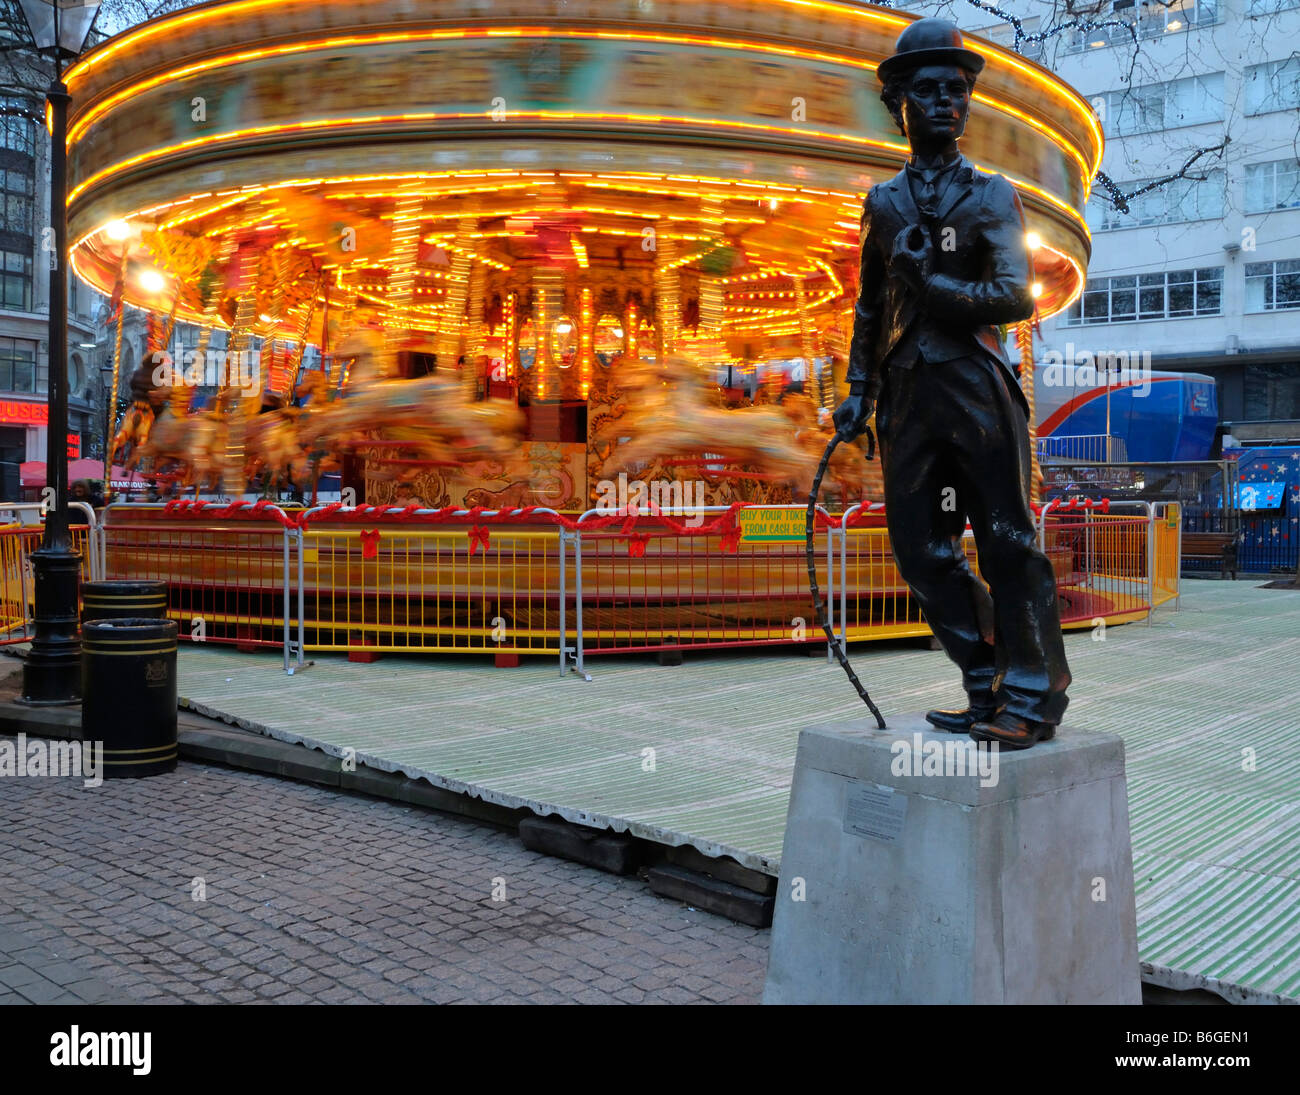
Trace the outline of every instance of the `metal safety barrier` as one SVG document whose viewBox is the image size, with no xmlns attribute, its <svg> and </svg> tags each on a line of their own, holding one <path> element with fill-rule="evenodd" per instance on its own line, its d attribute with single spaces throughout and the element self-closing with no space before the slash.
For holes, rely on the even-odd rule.
<svg viewBox="0 0 1300 1095">
<path fill-rule="evenodd" d="M 1093 626 L 1101 619 L 1115 624 L 1143 618 L 1149 625 L 1156 605 L 1153 598 L 1152 565 L 1155 556 L 1151 505 L 1145 502 L 1126 502 L 1121 505 L 1141 511 L 1138 515 L 1084 509 L 1077 515 L 1044 512 L 1043 537 L 1045 548 L 1056 570 L 1062 627 Z M 1122 504 L 1112 503 L 1112 511 Z"/>
<path fill-rule="evenodd" d="M 309 652 L 495 654 L 501 664 L 529 654 L 555 656 L 562 674 L 572 668 L 586 676 L 586 655 L 824 642 L 807 580 L 801 506 L 738 506 L 644 512 L 591 510 L 575 518 L 539 507 L 511 510 L 330 505 L 292 514 L 268 503 L 171 502 L 164 505 L 117 504 L 104 511 L 95 556 L 107 578 L 166 580 L 170 615 L 188 640 L 282 649 L 286 673 L 303 668 Z M 1149 618 L 1159 605 L 1178 600 L 1180 516 L 1176 503 L 1074 501 L 1052 501 L 1038 513 L 1038 541 L 1054 567 L 1065 628 Z M 931 633 L 898 569 L 880 504 L 860 504 L 837 517 L 818 507 L 817 571 L 826 615 L 838 643 Z M 26 596 L 24 551 L 11 529 L 0 529 L 0 627 L 15 626 Z M 968 529 L 962 545 L 978 576 L 976 545 Z M 756 528 L 748 510 L 767 510 L 768 527 Z"/>
<path fill-rule="evenodd" d="M 852 505 L 839 520 L 839 571 L 834 586 L 839 598 L 839 640 L 845 642 L 869 638 L 891 638 L 927 635 L 931 632 L 898 569 L 892 551 L 882 503 Z M 973 568 L 976 564 L 973 541 L 968 534 L 962 543 Z"/>
<path fill-rule="evenodd" d="M 174 503 L 160 504 L 117 503 L 105 508 L 100 524 L 104 576 L 111 580 L 163 580 L 169 585 L 168 618 L 176 620 L 180 639 L 234 645 L 246 650 L 287 647 L 285 602 L 291 570 L 290 560 L 295 521 L 277 506 L 243 503 L 229 505 Z"/>
<path fill-rule="evenodd" d="M 586 654 L 825 642 L 808 585 L 803 526 L 804 506 L 657 508 L 652 512 L 590 510 L 579 516 L 574 538 L 577 627 L 577 670 L 584 673 Z M 743 535 L 740 514 L 744 509 L 785 512 L 799 518 L 797 538 L 767 541 Z M 822 590 L 832 590 L 833 548 L 829 527 L 817 571 Z M 835 599 L 827 593 L 827 610 L 833 624 Z M 818 515 L 824 521 L 830 516 L 819 507 Z"/>
<path fill-rule="evenodd" d="M 1150 577 L 1152 584 L 1154 606 L 1158 607 L 1173 600 L 1175 611 L 1180 609 L 1180 588 L 1183 505 L 1178 502 L 1158 502 L 1153 505 L 1152 520 L 1152 540 L 1154 561 Z"/>
<path fill-rule="evenodd" d="M 569 597 L 565 552 L 568 535 L 552 509 L 501 511 L 329 506 L 306 511 L 296 531 L 296 590 L 290 627 L 297 637 L 292 656 L 299 667 L 308 651 L 491 653 L 498 656 L 556 654 L 563 673 L 571 639 L 567 618 Z"/>
<path fill-rule="evenodd" d="M 0 646 L 29 642 L 33 636 L 35 601 L 35 588 L 30 554 L 40 547 L 44 536 L 43 518 L 46 510 L 45 503 L 0 503 L 0 519 L 10 514 L 15 520 L 0 525 Z M 99 551 L 98 524 L 96 513 L 88 503 L 69 502 L 69 508 L 85 515 L 86 523 L 69 525 L 70 547 L 81 555 L 81 580 L 96 580 L 102 576 L 102 559 Z"/>
<path fill-rule="evenodd" d="M 32 608 L 28 564 L 31 530 L 17 523 L 0 526 L 0 642 L 5 644 L 23 642 L 29 640 Z M 38 543 L 40 529 L 36 529 Z"/>
</svg>

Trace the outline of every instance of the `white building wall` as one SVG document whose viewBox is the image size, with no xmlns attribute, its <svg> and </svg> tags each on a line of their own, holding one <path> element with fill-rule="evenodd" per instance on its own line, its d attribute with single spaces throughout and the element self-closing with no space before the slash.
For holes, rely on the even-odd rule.
<svg viewBox="0 0 1300 1095">
<path fill-rule="evenodd" d="M 1222 171 L 1225 188 L 1221 215 L 1210 219 L 1094 232 L 1089 282 L 1112 276 L 1223 266 L 1224 272 L 1221 315 L 1067 326 L 1062 315 L 1044 322 L 1035 352 L 1064 351 L 1068 342 L 1079 350 L 1151 350 L 1154 367 L 1205 371 L 1220 377 L 1220 412 L 1229 418 L 1241 413 L 1241 369 L 1225 370 L 1219 357 L 1266 354 L 1272 360 L 1289 357 L 1300 393 L 1300 309 L 1259 313 L 1246 311 L 1245 267 L 1248 263 L 1300 259 L 1300 207 L 1261 213 L 1246 211 L 1246 165 L 1296 157 L 1300 144 L 1300 111 L 1292 106 L 1300 77 L 1288 74 L 1270 97 L 1281 109 L 1247 114 L 1249 66 L 1294 56 L 1300 41 L 1300 0 L 1280 0 L 1297 6 L 1267 15 L 1251 16 L 1252 0 L 1219 0 L 1217 24 L 1140 39 L 1136 60 L 1132 42 L 1072 53 L 1066 48 L 1068 33 L 1044 44 L 1040 61 L 1088 98 L 1162 81 L 1224 73 L 1220 119 L 1193 125 L 1170 124 L 1156 133 L 1116 136 L 1110 119 L 1102 119 L 1107 138 L 1102 170 L 1119 184 L 1176 173 L 1193 151 L 1230 139 L 1222 156 L 1205 155 L 1188 174 Z M 1007 24 L 966 2 L 923 2 L 894 5 L 904 11 L 953 19 L 964 31 L 992 36 L 1010 45 Z M 1010 0 L 995 5 L 1026 20 L 1037 19 L 1038 30 L 1076 18 L 1061 5 L 1032 0 Z M 1107 12 L 1082 17 L 1096 20 L 1114 17 Z M 1273 0 L 1253 0 L 1257 8 Z"/>
</svg>

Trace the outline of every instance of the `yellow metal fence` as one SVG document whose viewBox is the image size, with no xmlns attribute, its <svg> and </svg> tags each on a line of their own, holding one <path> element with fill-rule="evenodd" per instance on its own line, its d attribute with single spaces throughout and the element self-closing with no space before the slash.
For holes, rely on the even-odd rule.
<svg viewBox="0 0 1300 1095">
<path fill-rule="evenodd" d="M 290 624 L 302 633 L 303 651 L 475 652 L 501 655 L 560 654 L 561 634 L 567 633 L 563 530 L 557 527 L 531 527 L 452 525 L 421 526 L 377 523 L 374 527 L 310 525 L 300 533 L 299 594 Z"/>
<path fill-rule="evenodd" d="M 801 544 L 740 543 L 738 531 L 689 535 L 671 521 L 649 517 L 591 528 L 549 511 L 490 513 L 372 510 L 290 516 L 272 506 L 257 512 L 181 511 L 154 506 L 116 506 L 107 511 L 97 537 L 85 525 L 73 528 L 73 543 L 83 554 L 83 577 L 162 579 L 169 585 L 169 611 L 184 638 L 284 650 L 286 669 L 310 652 L 412 652 L 558 656 L 563 672 L 572 653 L 579 669 L 583 653 L 820 641 Z M 1140 504 L 1138 513 L 1086 511 L 1043 515 L 1039 542 L 1054 567 L 1065 628 L 1147 619 L 1155 608 L 1179 597 L 1179 507 Z M 897 568 L 881 513 L 851 513 L 848 522 L 832 517 L 817 535 L 815 561 L 823 602 L 839 636 L 846 641 L 925 635 L 930 631 Z M 40 542 L 41 527 L 16 523 L 0 526 L 0 643 L 28 640 L 32 610 L 30 554 Z M 975 546 L 968 534 L 963 545 L 977 575 Z"/>
</svg>

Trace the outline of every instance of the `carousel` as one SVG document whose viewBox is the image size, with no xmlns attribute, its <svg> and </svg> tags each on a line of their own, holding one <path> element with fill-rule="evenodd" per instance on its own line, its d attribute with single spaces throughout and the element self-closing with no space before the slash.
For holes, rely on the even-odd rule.
<svg viewBox="0 0 1300 1095">
<path fill-rule="evenodd" d="M 141 366 L 115 350 L 115 383 L 129 383 L 132 403 L 115 427 L 114 457 L 172 499 L 160 508 L 110 507 L 103 553 L 112 577 L 165 578 L 184 634 L 201 615 L 209 639 L 289 646 L 292 621 L 299 650 L 491 651 L 508 660 L 520 653 L 646 649 L 664 645 L 791 642 L 790 619 L 814 618 L 800 536 L 757 534 L 747 520 L 805 498 L 839 398 L 859 281 L 860 216 L 870 186 L 897 173 L 909 151 L 880 100 L 876 69 L 913 15 L 834 0 L 486 0 L 416 5 L 389 0 L 222 0 L 154 21 L 100 45 L 69 72 L 70 234 L 75 271 L 114 303 L 148 313 L 149 344 Z M 1091 242 L 1082 213 L 1103 147 L 1092 107 L 1041 66 L 974 37 L 985 61 L 966 130 L 977 168 L 1003 174 L 1020 193 L 1040 318 L 1065 308 L 1081 292 Z M 928 631 L 896 570 L 879 510 L 879 465 L 841 444 L 823 489 L 826 527 L 842 531 L 837 592 L 848 640 Z M 1092 552 L 1048 530 L 1061 596 L 1093 595 Z M 266 508 L 285 491 L 299 492 L 310 508 L 293 516 Z M 1079 600 L 1079 620 L 1138 609 Z M 654 509 L 655 498 L 693 507 L 691 522 Z M 1022 360 L 1032 359 L 1032 322 L 1015 330 Z"/>
<path fill-rule="evenodd" d="M 422 6 L 381 0 L 229 0 L 188 9 L 107 41 L 70 71 L 70 234 L 76 273 L 114 302 L 149 312 L 149 357 L 130 378 L 133 405 L 116 426 L 116 458 L 182 492 L 308 491 L 333 472 L 365 502 L 586 510 L 614 477 L 703 482 L 707 504 L 797 499 L 828 436 L 857 291 L 860 205 L 869 186 L 897 172 L 908 150 L 879 99 L 875 68 L 912 16 L 851 3 L 780 0 L 479 0 Z M 1102 151 L 1101 129 L 1087 101 L 1032 61 L 972 37 L 985 62 L 966 131 L 979 168 L 1004 174 L 1021 194 L 1041 317 L 1064 308 L 1081 292 L 1090 243 L 1082 212 Z M 880 495 L 862 454 L 843 446 L 833 488 L 844 503 Z M 178 321 L 202 330 L 197 347 L 173 344 Z"/>
</svg>

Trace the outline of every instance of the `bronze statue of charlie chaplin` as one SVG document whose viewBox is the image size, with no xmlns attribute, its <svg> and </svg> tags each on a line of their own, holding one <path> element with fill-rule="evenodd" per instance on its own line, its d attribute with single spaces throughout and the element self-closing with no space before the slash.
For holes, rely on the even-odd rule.
<svg viewBox="0 0 1300 1095">
<path fill-rule="evenodd" d="M 982 57 L 966 48 L 956 25 L 929 17 L 914 22 L 899 36 L 894 54 L 879 65 L 883 101 L 908 140 L 912 155 L 902 172 L 871 189 L 864 206 L 861 281 L 847 375 L 851 394 L 834 412 L 838 433 L 847 440 L 863 433 L 874 406 L 884 481 L 887 522 L 897 565 L 945 652 L 961 669 L 969 707 L 926 714 L 937 728 L 1020 749 L 1052 737 L 1066 707 L 1070 675 L 1064 652 L 1052 566 L 1038 547 L 1028 493 L 1031 471 L 1027 406 L 996 327 L 1029 319 L 1034 312 L 1029 256 L 1019 198 L 1005 178 L 976 171 L 958 150 Z M 966 561 L 961 537 L 969 518 L 986 590 Z"/>
</svg>

